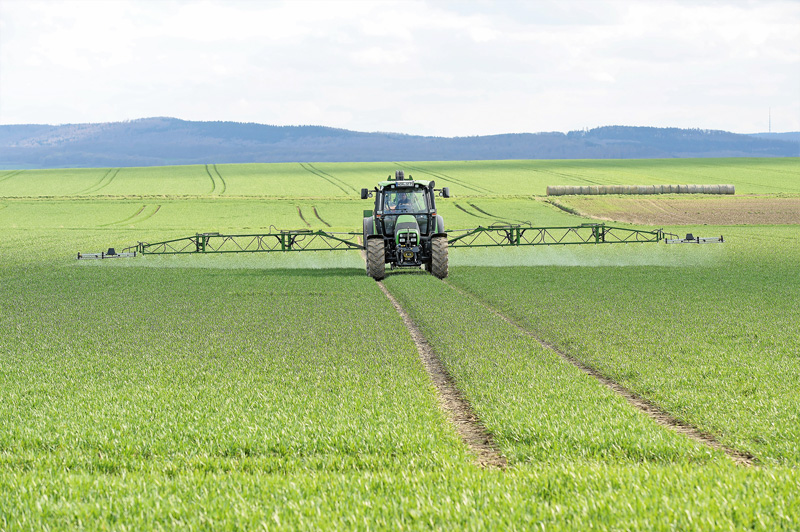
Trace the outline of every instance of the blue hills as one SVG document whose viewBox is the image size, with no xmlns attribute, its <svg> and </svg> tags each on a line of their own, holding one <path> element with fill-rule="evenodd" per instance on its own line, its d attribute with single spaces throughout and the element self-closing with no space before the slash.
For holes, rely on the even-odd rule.
<svg viewBox="0 0 800 532">
<path fill-rule="evenodd" d="M 320 126 L 276 126 L 252 123 L 187 121 L 174 118 L 158 117 L 119 122 L 54 125 L 0 125 L 0 168 L 40 168 L 150 166 L 211 163 L 376 161 L 447 160 L 658 158 L 749 157 L 800 157 L 800 133 L 762 134 L 747 135 L 714 130 L 617 126 L 609 126 L 566 133 L 552 132 L 460 137 L 436 137 L 377 132 L 367 133 Z"/>
</svg>

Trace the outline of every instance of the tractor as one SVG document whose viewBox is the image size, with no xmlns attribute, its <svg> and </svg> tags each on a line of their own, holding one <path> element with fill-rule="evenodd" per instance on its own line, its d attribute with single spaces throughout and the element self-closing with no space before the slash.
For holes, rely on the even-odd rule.
<svg viewBox="0 0 800 532">
<path fill-rule="evenodd" d="M 362 239 L 365 253 L 367 275 L 379 281 L 385 277 L 385 269 L 387 262 L 392 269 L 422 267 L 436 277 L 443 280 L 448 274 L 448 241 L 442 216 L 437 214 L 435 199 L 437 194 L 445 199 L 450 197 L 449 188 L 435 189 L 434 181 L 414 180 L 410 174 L 406 180 L 403 170 L 397 170 L 393 179 L 391 174 L 386 181 L 382 181 L 372 190 L 364 188 L 361 192 L 361 199 L 374 198 L 374 210 L 364 210 Z"/>
<path fill-rule="evenodd" d="M 374 198 L 374 209 L 363 211 L 363 231 L 335 232 L 317 229 L 276 229 L 267 233 L 247 233 L 225 234 L 217 232 L 199 232 L 189 236 L 156 242 L 139 242 L 118 252 L 112 247 L 105 253 L 78 253 L 78 259 L 98 259 L 160 255 L 223 253 L 253 253 L 319 251 L 342 251 L 361 252 L 366 261 L 366 273 L 376 281 L 386 277 L 386 263 L 392 268 L 423 268 L 441 280 L 448 276 L 448 248 L 586 245 L 642 243 L 723 243 L 723 237 L 698 237 L 688 234 L 685 239 L 661 229 L 654 230 L 612 226 L 604 223 L 591 222 L 573 226 L 546 227 L 534 226 L 528 222 L 510 223 L 497 219 L 491 225 L 445 231 L 443 217 L 437 213 L 435 197 L 450 198 L 449 187 L 436 189 L 434 181 L 416 180 L 399 170 L 371 190 L 366 188 L 361 189 L 361 199 Z"/>
</svg>

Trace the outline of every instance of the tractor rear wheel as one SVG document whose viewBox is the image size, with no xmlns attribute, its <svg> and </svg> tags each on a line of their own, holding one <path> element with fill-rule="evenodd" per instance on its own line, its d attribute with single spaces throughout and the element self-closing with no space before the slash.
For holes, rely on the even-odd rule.
<svg viewBox="0 0 800 532">
<path fill-rule="evenodd" d="M 379 281 L 385 278 L 385 246 L 382 238 L 374 238 L 366 240 L 366 271 L 368 275 L 377 281 Z"/>
<path fill-rule="evenodd" d="M 432 238 L 431 242 L 432 252 L 432 257 L 430 269 L 431 273 L 436 277 L 440 279 L 447 277 L 449 271 L 448 262 L 448 242 L 446 236 L 437 236 Z"/>
</svg>

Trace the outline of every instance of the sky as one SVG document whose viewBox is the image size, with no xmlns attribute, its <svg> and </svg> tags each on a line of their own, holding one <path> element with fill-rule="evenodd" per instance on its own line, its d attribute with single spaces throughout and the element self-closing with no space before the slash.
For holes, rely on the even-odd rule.
<svg viewBox="0 0 800 532">
<path fill-rule="evenodd" d="M 0 124 L 54 124 L 121 121 L 155 116 L 286 125 L 321 125 L 354 130 L 444 136 L 575 130 L 612 125 L 716 129 L 740 133 L 800 131 L 800 0 L 717 1 L 713 0 L 327 1 L 0 0 Z"/>
</svg>

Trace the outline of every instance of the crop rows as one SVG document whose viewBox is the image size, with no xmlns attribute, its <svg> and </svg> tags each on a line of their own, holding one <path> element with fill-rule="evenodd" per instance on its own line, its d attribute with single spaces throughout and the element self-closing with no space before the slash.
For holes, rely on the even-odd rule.
<svg viewBox="0 0 800 532">
<path fill-rule="evenodd" d="M 0 172 L 0 282 L 0 530 L 83 529 L 562 529 L 661 530 L 718 529 L 793 530 L 800 521 L 798 366 L 798 252 L 795 227 L 680 227 L 681 231 L 726 235 L 723 246 L 646 245 L 451 251 L 451 275 L 444 283 L 420 272 L 393 272 L 384 283 L 415 322 L 506 458 L 505 470 L 481 469 L 437 404 L 436 392 L 404 324 L 377 284 L 365 276 L 358 252 L 139 258 L 130 260 L 75 261 L 74 253 L 204 231 L 251 232 L 303 226 L 299 211 L 313 228 L 358 231 L 363 203 L 343 191 L 371 186 L 385 174 L 386 164 L 317 164 L 301 165 L 217 165 L 145 169 Z M 573 225 L 581 220 L 529 195 L 543 193 L 545 185 L 615 180 L 624 184 L 677 181 L 733 182 L 740 191 L 763 192 L 775 186 L 797 193 L 795 160 L 538 161 L 411 163 L 412 171 L 452 188 L 455 198 L 439 202 L 449 228 L 488 225 L 497 219 L 528 220 L 539 225 Z M 722 454 L 659 425 L 614 393 L 490 311 L 496 308 L 518 325 L 732 447 L 755 455 L 757 466 L 741 467 Z M 208 197 L 209 176 L 226 195 Z"/>
<path fill-rule="evenodd" d="M 8 528 L 101 527 L 113 520 L 135 527 L 174 526 L 185 528 L 278 525 L 285 528 L 352 527 L 528 528 L 541 524 L 568 529 L 604 522 L 618 528 L 721 527 L 789 528 L 799 514 L 792 495 L 800 479 L 789 469 L 742 470 L 721 456 L 653 424 L 609 392 L 445 284 L 423 275 L 395 275 L 386 284 L 406 304 L 512 463 L 506 472 L 483 471 L 471 464 L 465 449 L 436 407 L 432 389 L 399 318 L 372 281 L 356 270 L 193 269 L 128 266 L 118 263 L 61 264 L 49 268 L 15 267 L 1 313 L 4 351 L 0 478 L 0 520 Z M 494 270 L 474 279 L 494 279 Z"/>
<path fill-rule="evenodd" d="M 522 333 L 510 327 L 500 318 L 483 309 L 468 297 L 429 277 L 404 275 L 388 279 L 386 283 L 416 320 L 452 375 L 511 463 L 578 461 L 622 463 L 639 462 L 704 462 L 715 457 L 709 450 L 654 424 L 649 418 L 634 410 L 622 399 Z"/>
<path fill-rule="evenodd" d="M 156 168 L 19 170 L 0 172 L 0 197 L 24 197 L 91 196 L 95 197 L 160 196 L 201 196 L 303 198 L 357 198 L 360 188 L 372 188 L 376 182 L 401 169 L 419 179 L 434 179 L 438 186 L 449 186 L 456 197 L 472 198 L 544 195 L 548 185 L 640 185 L 663 184 L 735 184 L 737 194 L 800 193 L 796 158 L 757 159 L 722 159 L 530 161 L 481 161 L 362 163 L 324 163 L 226 164 L 162 167 Z"/>
<path fill-rule="evenodd" d="M 690 268 L 638 267 L 580 268 L 543 267 L 539 268 L 467 269 L 457 271 L 450 280 L 512 317 L 515 321 L 593 367 L 661 405 L 680 418 L 701 428 L 737 449 L 754 454 L 762 461 L 796 465 L 800 459 L 797 413 L 800 409 L 794 383 L 799 372 L 800 337 L 796 328 L 784 326 L 800 319 L 796 296 L 800 271 L 797 267 L 796 247 L 785 247 L 783 260 L 757 265 L 731 259 L 721 265 Z M 731 244 L 734 249 L 749 244 Z"/>
</svg>

